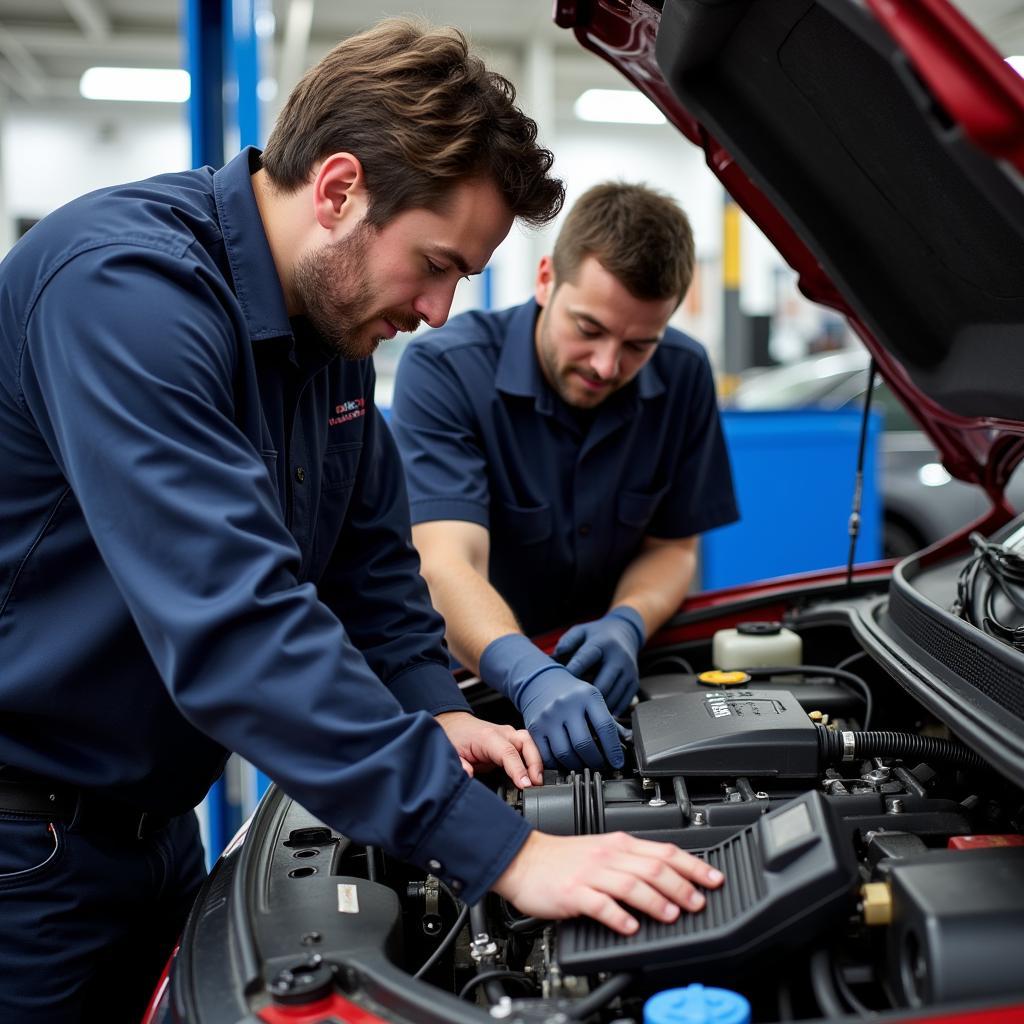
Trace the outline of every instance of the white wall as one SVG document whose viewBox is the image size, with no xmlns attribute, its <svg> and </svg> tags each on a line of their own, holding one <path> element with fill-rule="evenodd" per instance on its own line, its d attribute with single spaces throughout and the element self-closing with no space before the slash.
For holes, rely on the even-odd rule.
<svg viewBox="0 0 1024 1024">
<path fill-rule="evenodd" d="M 73 115 L 37 107 L 28 112 L 9 106 L 3 120 L 0 147 L 5 214 L 12 221 L 20 217 L 38 218 L 76 197 L 100 187 L 189 167 L 190 152 L 189 133 L 184 108 L 147 105 L 141 109 L 129 104 L 112 112 L 101 104 L 96 110 L 77 108 Z"/>
</svg>

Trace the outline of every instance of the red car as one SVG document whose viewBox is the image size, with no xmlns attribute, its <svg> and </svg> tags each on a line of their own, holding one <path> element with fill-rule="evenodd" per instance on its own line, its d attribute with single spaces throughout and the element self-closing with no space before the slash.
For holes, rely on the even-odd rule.
<svg viewBox="0 0 1024 1024">
<path fill-rule="evenodd" d="M 951 474 L 985 489 L 992 511 L 968 530 L 903 561 L 786 579 L 694 597 L 642 654 L 641 701 L 632 709 L 626 767 L 618 773 L 549 774 L 545 787 L 506 796 L 531 821 L 550 832 L 579 833 L 623 829 L 677 843 L 722 866 L 728 879 L 702 912 L 622 938 L 588 921 L 553 923 L 519 917 L 497 897 L 467 908 L 439 881 L 332 831 L 272 788 L 239 843 L 221 858 L 194 910 L 150 1013 L 151 1022 L 399 1022 L 687 1020 L 697 999 L 720 1021 L 776 1022 L 877 1016 L 881 1020 L 1008 1024 L 1024 1017 L 1024 531 L 1003 500 L 1003 487 L 1024 448 L 1024 82 L 945 0 L 557 0 L 555 20 L 647 94 L 690 141 L 704 149 L 711 169 L 799 273 L 804 293 L 846 314 L 890 387 L 933 440 Z M 502 718 L 508 706 L 470 681 L 478 713 Z M 665 1015 L 646 999 L 692 985 Z"/>
</svg>

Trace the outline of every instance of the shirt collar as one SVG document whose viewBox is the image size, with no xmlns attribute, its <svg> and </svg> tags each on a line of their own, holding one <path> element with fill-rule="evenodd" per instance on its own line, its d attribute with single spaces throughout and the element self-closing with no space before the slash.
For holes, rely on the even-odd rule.
<svg viewBox="0 0 1024 1024">
<path fill-rule="evenodd" d="M 509 394 L 534 398 L 537 411 L 550 415 L 554 410 L 555 395 L 543 375 L 536 354 L 534 342 L 535 326 L 539 308 L 535 300 L 531 299 L 513 312 L 499 358 L 495 381 L 498 390 Z M 620 393 L 619 401 L 632 394 L 641 401 L 656 398 L 665 392 L 665 383 L 652 358 L 641 370 L 633 384 Z"/>
<path fill-rule="evenodd" d="M 235 292 L 253 340 L 292 335 L 284 297 L 255 197 L 250 175 L 261 168 L 260 150 L 248 146 L 214 174 L 214 192 L 226 254 L 231 270 Z"/>
</svg>

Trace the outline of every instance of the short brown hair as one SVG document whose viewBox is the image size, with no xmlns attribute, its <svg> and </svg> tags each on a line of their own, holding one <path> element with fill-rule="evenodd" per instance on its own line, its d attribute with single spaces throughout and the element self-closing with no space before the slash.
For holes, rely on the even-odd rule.
<svg viewBox="0 0 1024 1024">
<path fill-rule="evenodd" d="M 583 261 L 591 255 L 636 297 L 644 300 L 672 298 L 681 301 L 692 281 L 695 253 L 692 231 L 686 214 L 673 199 L 644 185 L 609 182 L 592 187 L 579 198 L 566 217 L 555 244 L 552 259 L 556 285 L 564 281 L 573 282 Z"/>
<path fill-rule="evenodd" d="M 491 71 L 471 52 L 463 34 L 454 28 L 434 29 L 408 19 L 387 19 L 367 31 L 344 40 L 308 71 L 289 96 L 263 152 L 263 165 L 271 182 L 281 191 L 292 192 L 304 185 L 317 162 L 337 151 L 350 152 L 361 161 L 369 199 L 367 221 L 379 227 L 406 208 L 441 208 L 455 183 L 474 178 L 489 178 L 497 186 L 513 215 L 531 224 L 543 224 L 558 214 L 564 200 L 563 182 L 549 175 L 554 155 L 537 144 L 537 125 L 515 105 L 515 89 L 507 79 Z"/>
</svg>

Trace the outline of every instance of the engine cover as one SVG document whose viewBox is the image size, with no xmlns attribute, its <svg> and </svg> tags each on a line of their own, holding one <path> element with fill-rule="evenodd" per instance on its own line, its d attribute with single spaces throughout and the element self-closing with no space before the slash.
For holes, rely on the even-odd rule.
<svg viewBox="0 0 1024 1024">
<path fill-rule="evenodd" d="M 740 775 L 810 779 L 819 775 L 817 728 L 791 692 L 783 690 L 712 691 L 681 694 L 639 704 L 633 714 L 633 734 L 639 771 L 650 777 L 679 775 L 700 776 Z"/>
</svg>

